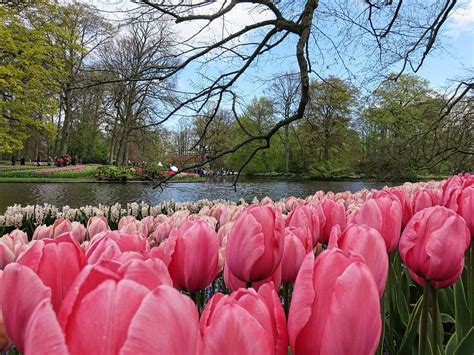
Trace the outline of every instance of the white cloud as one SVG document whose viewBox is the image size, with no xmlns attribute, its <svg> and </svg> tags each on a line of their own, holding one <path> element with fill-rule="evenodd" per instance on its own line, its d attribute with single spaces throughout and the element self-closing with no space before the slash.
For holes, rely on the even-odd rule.
<svg viewBox="0 0 474 355">
<path fill-rule="evenodd" d="M 236 32 L 246 26 L 264 20 L 269 19 L 273 17 L 270 11 L 262 11 L 251 4 L 239 4 L 223 17 L 216 20 L 209 24 L 206 29 L 193 38 L 193 42 L 200 42 L 219 39 L 224 35 Z M 112 20 L 122 20 L 127 16 L 127 12 L 138 7 L 137 1 L 127 0 L 58 0 L 62 3 L 66 3 L 79 2 L 95 6 L 106 17 Z M 174 25 L 174 30 L 177 35 L 184 40 L 190 38 L 200 30 L 209 21 L 190 21 Z M 229 0 L 216 0 L 194 11 L 194 14 L 205 13 L 209 14 L 214 12 L 221 8 L 224 3 L 229 3 Z"/>
<path fill-rule="evenodd" d="M 466 0 L 461 2 L 459 6 L 454 10 L 449 19 L 448 34 L 455 37 L 462 33 L 468 32 L 469 33 L 474 33 L 474 0 Z"/>
</svg>

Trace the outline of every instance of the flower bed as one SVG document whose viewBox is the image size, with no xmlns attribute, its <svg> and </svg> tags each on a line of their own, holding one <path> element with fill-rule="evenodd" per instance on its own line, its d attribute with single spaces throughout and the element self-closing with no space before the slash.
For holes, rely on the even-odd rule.
<svg viewBox="0 0 474 355">
<path fill-rule="evenodd" d="M 6 233 L 0 240 L 0 300 L 4 324 L 0 322 L 0 350 L 8 349 L 12 344 L 25 353 L 123 353 L 222 354 L 230 353 L 287 354 L 313 353 L 318 354 L 427 353 L 428 349 L 438 349 L 438 353 L 469 354 L 474 335 L 474 251 L 470 243 L 474 230 L 474 175 L 453 176 L 446 181 L 411 184 L 380 190 L 336 193 L 319 191 L 305 199 L 291 197 L 275 202 L 268 198 L 253 202 L 203 201 L 188 204 L 169 202 L 156 206 L 138 204 L 58 209 L 52 206 L 11 206 L 0 220 L 0 224 Z"/>
<path fill-rule="evenodd" d="M 58 178 L 93 178 L 97 168 L 97 165 L 76 165 L 74 166 L 59 167 L 35 166 L 27 166 L 20 168 L 0 168 L 0 178 L 11 179 L 25 179 L 29 178 L 33 179 Z"/>
<path fill-rule="evenodd" d="M 34 172 L 37 174 L 51 174 L 60 172 L 71 171 L 76 171 L 83 170 L 87 167 L 84 165 L 71 165 L 73 166 L 55 167 L 45 169 L 37 170 Z"/>
</svg>

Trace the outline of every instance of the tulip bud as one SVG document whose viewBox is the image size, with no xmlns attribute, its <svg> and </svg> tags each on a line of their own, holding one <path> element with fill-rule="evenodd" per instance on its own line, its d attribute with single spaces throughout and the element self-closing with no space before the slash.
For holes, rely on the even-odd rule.
<svg viewBox="0 0 474 355">
<path fill-rule="evenodd" d="M 38 240 L 48 238 L 52 238 L 52 230 L 53 226 L 39 225 L 41 226 L 36 227 L 35 231 L 34 231 L 32 239 L 34 240 Z"/>
<path fill-rule="evenodd" d="M 288 227 L 307 228 L 310 232 L 312 236 L 314 247 L 320 240 L 320 236 L 321 230 L 320 223 L 325 223 L 320 221 L 316 207 L 306 206 L 302 206 L 294 209 L 288 216 L 285 222 L 286 226 Z"/>
<path fill-rule="evenodd" d="M 302 262 L 307 253 L 311 252 L 312 248 L 312 238 L 308 230 L 303 228 L 287 227 L 285 231 L 285 243 L 283 256 L 281 264 L 282 264 L 282 282 L 293 284 L 295 281 Z"/>
<path fill-rule="evenodd" d="M 338 248 L 332 248 L 321 253 L 315 261 L 312 253 L 306 256 L 301 267 L 295 285 L 288 320 L 288 333 L 292 354 L 347 354 L 358 355 L 373 354 L 379 342 L 382 327 L 380 311 L 379 293 L 371 272 L 360 256 L 352 256 Z"/>
<path fill-rule="evenodd" d="M 396 249 L 400 237 L 402 218 L 402 210 L 399 202 L 383 195 L 382 197 L 367 200 L 357 211 L 350 216 L 348 223 L 353 223 L 359 225 L 366 225 L 377 230 L 381 234 L 384 239 L 388 253 Z"/>
<path fill-rule="evenodd" d="M 192 222 L 187 221 L 178 229 L 174 229 L 171 233 L 163 248 L 165 256 L 164 260 L 169 260 L 167 264 L 174 286 L 179 289 L 194 292 L 205 288 L 213 281 L 218 271 L 219 263 L 219 240 L 215 231 L 211 229 L 208 223 L 203 221 Z"/>
<path fill-rule="evenodd" d="M 107 219 L 104 217 L 93 216 L 95 217 L 90 217 L 87 224 L 87 230 L 89 235 L 89 239 L 91 239 L 97 234 L 102 232 L 109 231 L 110 229 L 108 225 Z"/>
<path fill-rule="evenodd" d="M 413 214 L 425 208 L 434 207 L 432 206 L 441 205 L 442 201 L 442 194 L 440 190 L 432 189 L 421 189 L 416 192 L 413 198 Z"/>
<path fill-rule="evenodd" d="M 229 353 L 246 354 L 252 353 L 259 354 L 267 354 L 286 355 L 288 351 L 288 345 L 285 317 L 280 301 L 271 284 L 264 284 L 257 293 L 254 289 L 240 289 L 229 295 L 224 295 L 220 293 L 215 294 L 206 306 L 201 317 L 200 328 L 203 339 L 203 354 L 225 354 Z"/>
<path fill-rule="evenodd" d="M 426 278 L 435 288 L 442 288 L 454 284 L 463 271 L 464 265 L 464 254 L 470 243 L 470 234 L 464 219 L 451 210 L 441 206 L 436 206 L 421 210 L 415 214 L 406 227 L 401 237 L 399 246 L 401 259 L 407 266 L 412 277 L 418 284 L 423 285 Z"/>
<path fill-rule="evenodd" d="M 346 224 L 346 213 L 345 209 L 343 205 L 334 201 L 330 199 L 324 199 L 317 207 L 317 211 L 320 224 L 320 238 L 319 242 L 325 244 L 329 241 L 330 234 L 332 229 L 334 225 L 339 225 L 341 229 L 344 229 Z"/>
<path fill-rule="evenodd" d="M 337 225 L 334 227 L 332 233 L 329 247 L 336 247 L 347 252 L 352 255 L 357 255 L 362 257 L 371 271 L 376 282 L 380 296 L 384 295 L 383 294 L 387 278 L 389 262 L 384 240 L 378 231 L 365 225 L 361 225 L 349 224 L 342 233 Z"/>
<path fill-rule="evenodd" d="M 284 223 L 281 214 L 277 212 L 270 206 L 252 206 L 244 211 L 238 218 L 233 226 L 227 242 L 225 260 L 233 274 L 245 283 L 264 280 L 272 275 L 280 264 L 283 255 L 284 241 Z"/>
</svg>

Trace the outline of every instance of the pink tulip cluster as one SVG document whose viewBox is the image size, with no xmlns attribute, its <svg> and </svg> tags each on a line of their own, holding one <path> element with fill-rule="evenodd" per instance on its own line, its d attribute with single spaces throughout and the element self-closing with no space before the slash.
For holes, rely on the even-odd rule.
<svg viewBox="0 0 474 355">
<path fill-rule="evenodd" d="M 386 286 L 390 254 L 398 252 L 414 281 L 421 285 L 428 281 L 437 288 L 450 286 L 458 279 L 464 268 L 464 255 L 474 233 L 474 176 L 462 174 L 442 183 L 423 183 L 356 193 L 318 193 L 305 199 L 290 198 L 274 203 L 269 197 L 251 206 L 218 204 L 202 208 L 196 215 L 185 209 L 168 215 L 149 216 L 139 220 L 132 216 L 123 216 L 113 231 L 105 217 L 91 217 L 85 225 L 60 217 L 51 226 L 38 225 L 29 243 L 25 233 L 17 230 L 0 237 L 0 351 L 13 344 L 23 353 L 174 353 L 185 354 L 262 353 L 287 354 L 289 346 L 293 354 L 372 354 L 378 346 L 382 329 L 380 302 Z M 279 299 L 280 288 L 293 290 L 292 301 Z M 215 284 L 219 279 L 226 284 L 218 290 L 230 292 L 216 292 Z"/>
</svg>

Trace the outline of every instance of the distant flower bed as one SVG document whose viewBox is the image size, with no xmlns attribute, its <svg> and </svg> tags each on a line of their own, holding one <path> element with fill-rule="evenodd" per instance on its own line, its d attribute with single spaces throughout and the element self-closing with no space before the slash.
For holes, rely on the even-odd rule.
<svg viewBox="0 0 474 355">
<path fill-rule="evenodd" d="M 41 168 L 36 165 L 18 165 L 4 164 L 0 164 L 0 169 L 36 169 Z"/>
<path fill-rule="evenodd" d="M 86 166 L 84 165 L 75 165 L 75 166 L 55 167 L 45 169 L 41 169 L 34 172 L 37 174 L 49 174 L 58 172 L 71 171 L 83 170 Z"/>
</svg>

